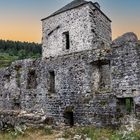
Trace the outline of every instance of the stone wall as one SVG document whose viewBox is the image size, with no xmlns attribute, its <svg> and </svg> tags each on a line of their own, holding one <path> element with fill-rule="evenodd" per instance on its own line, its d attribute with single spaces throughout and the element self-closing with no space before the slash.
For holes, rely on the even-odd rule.
<svg viewBox="0 0 140 140">
<path fill-rule="evenodd" d="M 104 126 L 117 126 L 121 124 L 121 118 L 124 118 L 126 114 L 130 116 L 133 114 L 139 121 L 140 115 L 140 48 L 138 44 L 138 39 L 134 33 L 127 33 L 117 39 L 111 44 L 111 22 L 93 3 L 89 2 L 87 3 L 72 9 L 50 17 L 43 20 L 42 26 L 43 38 L 43 59 L 32 60 L 30 59 L 13 62 L 9 68 L 0 69 L 0 127 L 3 127 L 3 125 L 11 122 L 12 126 L 18 123 L 32 123 L 39 124 L 47 121 L 47 123 L 51 121 L 55 125 L 65 124 L 66 125 L 93 125 L 101 127 Z"/>
<path fill-rule="evenodd" d="M 39 114 L 43 115 L 46 119 L 50 117 L 55 125 L 66 124 L 70 121 L 67 117 L 71 114 L 74 120 L 74 124 L 87 125 L 106 126 L 110 125 L 115 127 L 121 123 L 120 119 L 127 114 L 135 114 L 138 119 L 139 117 L 140 106 L 139 95 L 139 65 L 140 61 L 139 56 L 140 50 L 136 41 L 127 41 L 121 45 L 121 46 L 114 42 L 112 48 L 103 47 L 99 49 L 92 50 L 72 53 L 66 55 L 40 60 L 30 60 L 32 59 L 18 61 L 14 62 L 10 67 L 0 70 L 0 107 L 1 109 L 0 114 L 3 114 L 3 110 L 7 112 L 10 110 L 24 112 L 28 114 L 32 113 L 34 117 Z M 131 107 L 125 105 L 127 101 Z M 131 112 L 124 112 L 129 110 L 133 108 Z M 4 121 L 1 115 L 0 120 Z M 24 122 L 28 122 L 30 121 L 25 119 Z"/>
<path fill-rule="evenodd" d="M 13 63 L 10 67 L 3 69 L 0 72 L 1 78 L 0 82 L 1 80 L 0 86 L 1 84 L 1 94 L 4 96 L 1 96 L 2 101 L 1 102 L 1 107 L 7 109 L 14 109 L 15 106 L 17 106 L 16 110 L 17 109 L 26 109 L 30 110 L 34 105 L 33 103 L 36 96 L 36 94 L 35 94 L 40 81 L 39 81 L 40 79 L 39 78 L 41 73 L 39 73 L 37 68 L 40 61 L 26 60 L 24 61 L 18 61 Z M 28 83 L 28 76 L 30 72 L 30 71 L 35 70 L 36 74 L 37 74 L 36 83 L 37 84 L 36 87 L 30 88 L 27 87 L 30 86 L 26 83 Z"/>
<path fill-rule="evenodd" d="M 112 68 L 112 88 L 114 93 L 118 99 L 120 104 L 121 104 L 124 106 L 125 99 L 129 99 L 132 100 L 133 104 L 132 107 L 133 113 L 139 114 L 140 92 L 140 64 L 139 66 L 140 60 L 140 45 L 139 47 L 137 36 L 133 33 L 127 33 L 115 40 L 114 41 L 112 47 L 112 58 L 111 62 Z"/>
<path fill-rule="evenodd" d="M 84 124 L 82 125 L 96 123 L 96 120 L 94 116 L 100 116 L 103 109 L 105 113 L 106 112 L 112 112 L 111 109 L 106 109 L 106 104 L 114 104 L 114 100 L 112 101 L 110 97 L 109 101 L 105 96 L 111 96 L 104 94 L 112 91 L 108 88 L 104 89 L 100 88 L 94 89 L 94 84 L 93 82 L 96 78 L 92 77 L 93 73 L 99 77 L 103 74 L 97 72 L 96 74 L 93 70 L 93 68 L 96 64 L 98 68 L 98 62 L 104 62 L 109 61 L 110 56 L 104 49 L 103 53 L 99 50 L 85 51 L 78 53 L 72 53 L 68 55 L 55 58 L 50 58 L 43 61 L 39 60 L 24 60 L 15 62 L 8 68 L 0 70 L 1 76 L 0 78 L 1 94 L 2 95 L 0 104 L 1 109 L 10 110 L 23 110 L 29 113 L 42 113 L 48 117 L 52 117 L 55 123 L 65 123 L 64 113 L 68 109 L 72 110 L 74 117 L 74 123 Z M 55 77 L 55 89 L 53 93 L 49 90 L 50 88 L 50 73 L 54 71 Z M 111 80 L 107 72 L 106 80 Z M 99 117 L 95 117 L 99 120 L 100 125 L 102 124 L 102 120 L 99 119 Z M 101 53 L 103 57 L 100 57 Z M 108 63 L 105 65 L 109 65 Z M 108 108 L 112 108 L 111 106 Z"/>
<path fill-rule="evenodd" d="M 47 58 L 51 56 L 52 57 L 60 55 L 68 54 L 74 52 L 79 52 L 85 50 L 89 50 L 97 48 L 101 46 L 108 45 L 111 43 L 111 24 L 109 20 L 96 8 L 92 5 L 88 3 L 73 9 L 69 10 L 57 15 L 51 17 L 45 20 L 43 20 L 42 25 L 43 38 L 42 42 L 43 46 L 43 58 L 47 57 Z M 69 38 L 70 48 L 66 50 L 66 44 L 65 33 L 69 31 Z"/>
<path fill-rule="evenodd" d="M 138 49 L 136 42 L 137 44 L 137 39 L 136 39 L 132 41 L 130 39 L 126 41 L 125 42 L 125 37 L 121 36 L 123 37 L 119 39 L 114 41 L 113 43 L 112 59 L 112 80 L 113 78 L 112 85 L 113 89 L 116 93 L 117 96 L 125 96 L 123 97 L 131 96 L 135 96 L 136 93 L 131 93 L 136 90 L 137 92 L 139 89 L 139 63 L 140 59 L 139 52 L 139 47 Z M 120 40 L 122 39 L 123 41 L 118 42 L 118 40 Z M 132 35 L 128 35 L 133 37 Z"/>
<path fill-rule="evenodd" d="M 92 33 L 92 47 L 97 48 L 101 47 L 105 45 L 110 46 L 110 45 L 112 41 L 112 35 L 111 22 L 105 15 L 101 13 L 102 12 L 98 10 L 100 9 L 96 9 L 90 2 L 89 6 L 88 15 L 89 13 L 90 20 L 89 22 Z"/>
</svg>

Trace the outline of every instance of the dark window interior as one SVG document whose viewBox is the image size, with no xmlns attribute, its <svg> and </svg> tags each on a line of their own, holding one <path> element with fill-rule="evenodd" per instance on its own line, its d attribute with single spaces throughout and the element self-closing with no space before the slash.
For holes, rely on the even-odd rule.
<svg viewBox="0 0 140 140">
<path fill-rule="evenodd" d="M 34 70 L 29 70 L 28 74 L 27 85 L 27 89 L 35 89 L 37 86 L 37 81 L 36 80 L 37 76 L 36 75 L 36 71 Z"/>
<path fill-rule="evenodd" d="M 8 74 L 3 77 L 8 81 L 6 82 L 10 82 L 10 78 L 11 74 Z"/>
<path fill-rule="evenodd" d="M 126 113 L 130 113 L 134 110 L 133 99 L 133 98 L 118 98 L 118 107 L 121 109 L 119 110 Z"/>
<path fill-rule="evenodd" d="M 67 50 L 70 49 L 70 41 L 69 32 L 64 32 L 63 35 L 65 36 L 66 44 L 66 48 Z"/>
<path fill-rule="evenodd" d="M 21 107 L 20 108 L 20 104 L 21 103 L 17 102 L 15 103 L 14 104 L 14 108 L 15 110 L 19 110 Z"/>
<path fill-rule="evenodd" d="M 21 66 L 19 65 L 17 66 L 15 66 L 16 74 L 16 79 L 17 87 L 21 88 L 20 87 L 20 81 L 21 73 L 20 75 Z"/>
<path fill-rule="evenodd" d="M 50 74 L 50 85 L 49 90 L 51 93 L 55 93 L 55 75 L 54 71 L 51 71 Z"/>
<path fill-rule="evenodd" d="M 14 101 L 13 108 L 12 109 L 16 110 L 20 110 L 21 108 L 21 106 L 20 101 L 18 96 L 18 99 L 13 98 L 15 99 L 12 101 Z"/>
<path fill-rule="evenodd" d="M 53 123 L 53 118 L 51 117 L 47 117 L 44 122 L 44 123 L 48 125 L 52 125 Z"/>
</svg>

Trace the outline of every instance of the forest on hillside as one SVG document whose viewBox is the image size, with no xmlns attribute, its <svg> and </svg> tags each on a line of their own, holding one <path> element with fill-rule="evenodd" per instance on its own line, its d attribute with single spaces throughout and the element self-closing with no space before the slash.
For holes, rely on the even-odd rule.
<svg viewBox="0 0 140 140">
<path fill-rule="evenodd" d="M 25 42 L 16 41 L 6 40 L 0 40 L 0 67 L 5 67 L 11 64 L 11 62 L 15 61 L 16 60 L 26 59 L 31 58 L 37 58 L 41 57 L 42 51 L 42 49 L 41 44 L 36 43 L 32 42 L 33 43 Z"/>
</svg>

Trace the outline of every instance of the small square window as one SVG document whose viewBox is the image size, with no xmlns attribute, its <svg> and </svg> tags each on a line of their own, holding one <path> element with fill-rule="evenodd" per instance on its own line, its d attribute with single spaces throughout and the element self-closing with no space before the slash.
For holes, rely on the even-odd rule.
<svg viewBox="0 0 140 140">
<path fill-rule="evenodd" d="M 131 113 L 134 109 L 133 102 L 133 98 L 129 97 L 131 98 L 118 98 L 118 104 L 117 105 L 119 109 L 123 112 L 127 113 Z"/>
</svg>

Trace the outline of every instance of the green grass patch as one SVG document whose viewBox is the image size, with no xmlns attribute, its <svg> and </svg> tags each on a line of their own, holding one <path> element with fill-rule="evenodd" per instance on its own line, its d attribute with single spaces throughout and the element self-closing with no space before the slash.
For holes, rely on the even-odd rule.
<svg viewBox="0 0 140 140">
<path fill-rule="evenodd" d="M 9 66 L 13 61 L 18 60 L 18 56 L 10 56 L 9 54 L 5 53 L 0 53 L 0 68 Z"/>
<path fill-rule="evenodd" d="M 34 59 L 42 57 L 41 56 L 41 54 L 37 53 L 39 54 L 31 54 L 27 55 L 20 53 L 16 55 L 12 55 L 8 53 L 0 53 L 0 68 L 2 68 L 10 66 L 12 62 L 16 61 L 17 60 L 27 59 L 30 58 Z"/>
</svg>

